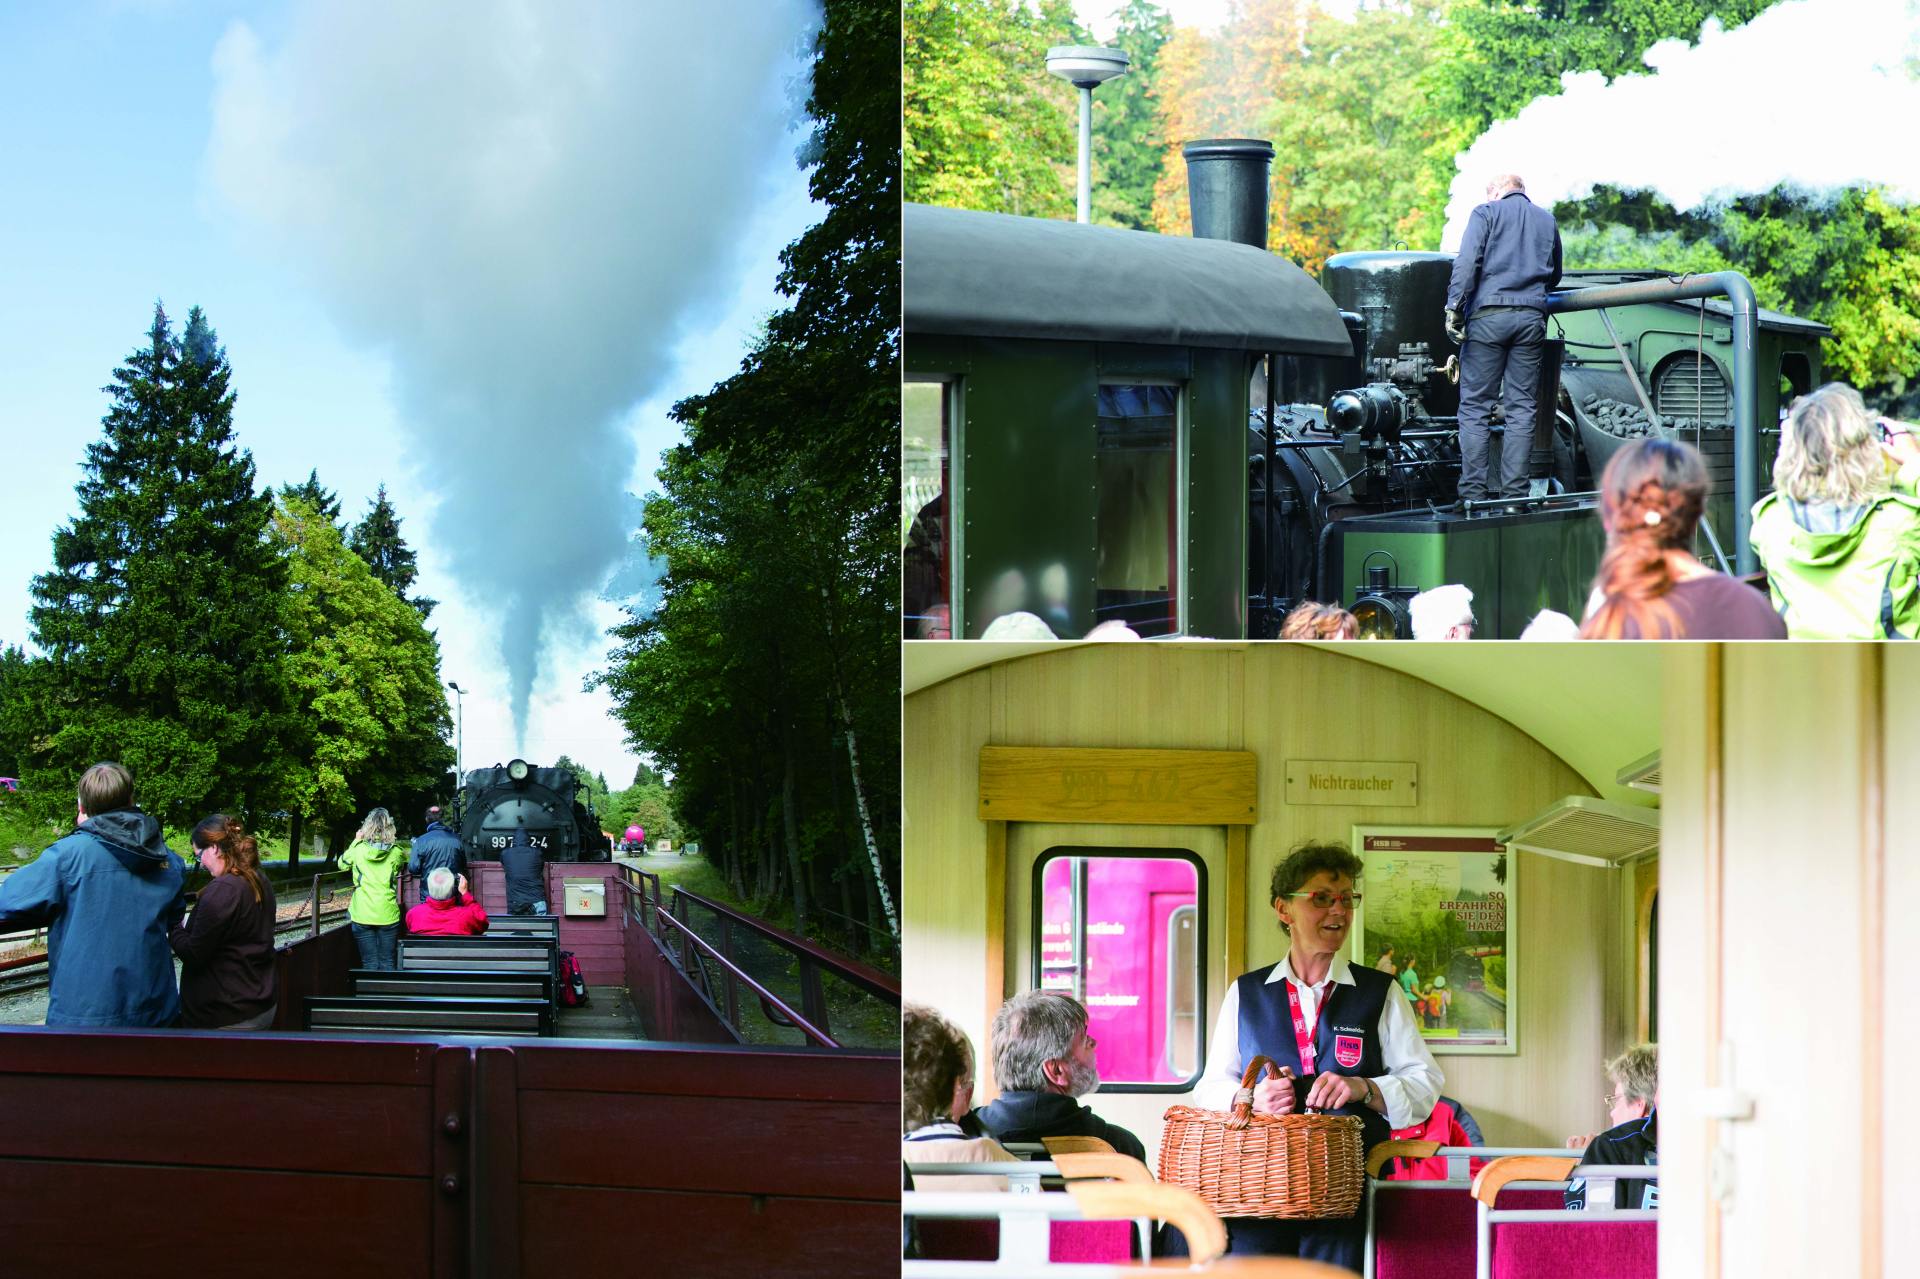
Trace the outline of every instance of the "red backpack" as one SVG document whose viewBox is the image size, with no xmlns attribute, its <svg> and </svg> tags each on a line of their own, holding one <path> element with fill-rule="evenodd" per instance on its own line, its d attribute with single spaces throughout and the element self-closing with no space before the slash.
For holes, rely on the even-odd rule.
<svg viewBox="0 0 1920 1279">
<path fill-rule="evenodd" d="M 562 951 L 559 955 L 560 980 L 557 995 L 560 1006 L 575 1007 L 588 1003 L 587 987 L 582 968 L 573 952 Z"/>
</svg>

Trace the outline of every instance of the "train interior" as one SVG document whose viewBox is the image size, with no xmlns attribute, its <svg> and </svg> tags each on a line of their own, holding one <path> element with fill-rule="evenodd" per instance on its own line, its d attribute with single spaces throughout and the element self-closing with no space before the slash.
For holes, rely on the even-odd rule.
<svg viewBox="0 0 1920 1279">
<path fill-rule="evenodd" d="M 1659 1222 L 1613 1219 L 1641 1231 L 1624 1272 L 1703 1274 L 1856 1273 L 1859 1260 L 1913 1246 L 1914 1225 L 1890 1212 L 1894 1144 L 1889 1072 L 1918 1032 L 1891 1004 L 1901 919 L 1920 901 L 1920 872 L 1888 852 L 1920 812 L 1886 767 L 1920 745 L 1920 674 L 1907 654 L 1821 646 L 1610 646 L 1571 654 L 1564 646 L 1208 644 L 906 646 L 906 1000 L 936 1007 L 963 1028 L 978 1054 L 976 1105 L 996 1095 L 988 1027 L 1005 998 L 1041 987 L 1073 992 L 1087 1005 L 1102 1081 L 1086 1103 L 1141 1139 L 1157 1174 L 1167 1109 L 1190 1104 L 1228 982 L 1286 953 L 1267 892 L 1275 862 L 1307 839 L 1352 847 L 1366 863 L 1348 958 L 1421 970 L 1408 994 L 1451 1098 L 1477 1119 L 1486 1147 L 1546 1158 L 1489 1210 L 1531 1212 L 1525 1195 L 1571 1178 L 1566 1139 L 1608 1127 L 1606 1060 L 1639 1041 L 1659 1042 Z M 1369 1274 L 1474 1274 L 1473 1189 L 1463 1160 L 1414 1200 L 1457 1203 L 1452 1242 L 1376 1209 Z M 1804 1090 L 1826 1077 L 1849 1098 L 1841 1113 L 1815 1121 Z M 1491 1230 L 1521 1249 L 1537 1223 L 1523 1217 Z M 1541 1248 L 1567 1248 L 1563 1222 L 1539 1224 Z M 1384 1171 L 1367 1190 L 1397 1204 Z"/>
</svg>

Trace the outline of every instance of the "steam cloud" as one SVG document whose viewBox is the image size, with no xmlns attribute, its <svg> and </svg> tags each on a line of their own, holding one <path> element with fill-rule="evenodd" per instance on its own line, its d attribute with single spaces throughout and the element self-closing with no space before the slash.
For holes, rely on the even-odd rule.
<svg viewBox="0 0 1920 1279">
<path fill-rule="evenodd" d="M 1514 119 L 1497 123 L 1457 159 L 1441 247 L 1457 251 L 1471 209 L 1483 201 L 1485 184 L 1494 175 L 1517 172 L 1537 205 L 1583 198 L 1598 185 L 1655 192 L 1680 211 L 1719 206 L 1740 195 L 1763 193 L 1783 184 L 1815 194 L 1864 183 L 1882 186 L 1903 203 L 1920 201 L 1920 148 L 1911 135 L 1911 122 L 1920 118 L 1920 0 L 1787 0 L 1729 33 L 1709 19 L 1696 47 L 1678 39 L 1658 42 L 1644 54 L 1652 74 L 1621 76 L 1610 84 L 1597 71 L 1562 75 L 1563 93 L 1534 100 Z"/>
<path fill-rule="evenodd" d="M 214 52 L 214 125 L 206 162 L 217 191 L 308 271 L 342 329 L 389 354 L 410 454 L 430 476 L 438 500 L 430 532 L 463 588 L 498 619 L 516 735 L 522 737 L 542 649 L 587 626 L 586 605 L 625 555 L 633 506 L 624 491 L 637 452 L 621 414 L 657 390 L 683 326 L 720 313 L 731 288 L 736 242 L 762 192 L 760 175 L 787 163 L 817 7 L 809 0 L 717 0 L 685 5 L 548 3 L 544 0 L 450 0 L 393 4 L 313 2 L 300 5 L 271 45 L 243 21 L 230 26 Z"/>
</svg>

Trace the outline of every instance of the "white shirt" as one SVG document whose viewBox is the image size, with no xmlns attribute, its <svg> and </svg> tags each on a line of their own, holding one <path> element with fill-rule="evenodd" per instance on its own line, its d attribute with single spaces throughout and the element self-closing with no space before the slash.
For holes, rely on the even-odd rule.
<svg viewBox="0 0 1920 1279">
<path fill-rule="evenodd" d="M 1390 1127 L 1398 1129 L 1426 1120 L 1439 1096 L 1445 1078 L 1425 1044 L 1406 996 L 1398 981 L 1391 981 L 1377 1027 L 1383 1060 L 1389 1073 L 1373 1078 L 1386 1104 L 1385 1116 Z M 1229 983 L 1216 1020 L 1204 1073 L 1194 1089 L 1193 1104 L 1206 1109 L 1228 1110 L 1242 1080 L 1239 1034 L 1239 982 Z M 1290 954 L 1273 967 L 1266 985 L 1293 979 L 1300 994 L 1302 1016 L 1310 1026 L 1316 1024 L 1317 1012 L 1331 984 L 1355 985 L 1350 964 L 1345 958 L 1335 957 L 1323 982 L 1310 986 L 1300 981 L 1292 971 Z"/>
</svg>

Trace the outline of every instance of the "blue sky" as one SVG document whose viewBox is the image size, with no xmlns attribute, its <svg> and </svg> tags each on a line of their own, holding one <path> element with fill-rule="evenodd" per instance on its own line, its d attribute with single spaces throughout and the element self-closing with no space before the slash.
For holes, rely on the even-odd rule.
<svg viewBox="0 0 1920 1279">
<path fill-rule="evenodd" d="M 601 664 L 615 607 L 596 598 L 632 526 L 626 494 L 647 492 L 659 454 L 679 437 L 666 408 L 728 375 L 777 299 L 778 251 L 817 216 L 792 157 L 803 134 L 789 129 L 804 91 L 801 37 L 814 12 L 804 0 L 725 0 L 650 21 L 640 6 L 479 1 L 455 5 L 122 2 L 0 6 L 0 151 L 7 168 L 0 214 L 6 303 L 0 323 L 0 642 L 27 643 L 30 579 L 50 567 L 50 533 L 73 515 L 82 451 L 98 434 L 110 372 L 140 341 L 157 298 L 177 322 L 197 303 L 216 327 L 234 368 L 237 436 L 267 483 L 300 482 L 313 467 L 355 519 L 384 481 L 422 563 L 421 592 L 438 599 L 444 676 L 463 684 L 465 764 L 570 754 L 624 785 L 635 766 L 603 697 L 579 692 L 582 675 Z"/>
</svg>

